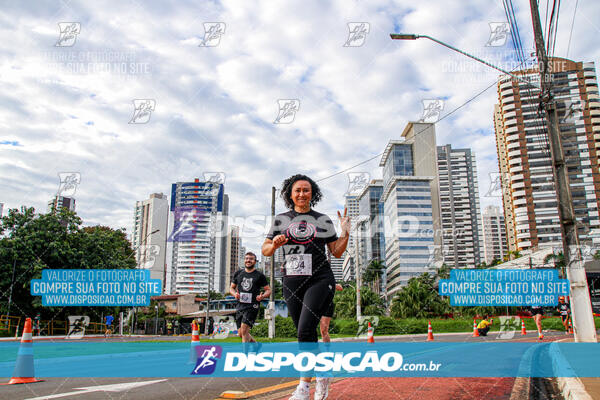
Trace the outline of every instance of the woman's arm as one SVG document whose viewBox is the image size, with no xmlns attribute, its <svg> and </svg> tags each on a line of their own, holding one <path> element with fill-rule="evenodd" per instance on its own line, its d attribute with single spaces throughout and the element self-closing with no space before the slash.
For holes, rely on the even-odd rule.
<svg viewBox="0 0 600 400">
<path fill-rule="evenodd" d="M 274 237 L 273 240 L 266 238 L 263 244 L 261 251 L 264 256 L 268 257 L 273 255 L 276 249 L 284 245 L 288 240 L 285 235 L 281 234 Z"/>
<path fill-rule="evenodd" d="M 330 252 L 337 258 L 341 258 L 345 250 L 346 250 L 350 234 L 349 234 L 351 227 L 350 217 L 347 216 L 347 207 L 344 209 L 344 213 L 343 217 L 339 211 L 337 212 L 340 223 L 342 230 L 341 236 L 336 240 L 327 244 Z"/>
</svg>

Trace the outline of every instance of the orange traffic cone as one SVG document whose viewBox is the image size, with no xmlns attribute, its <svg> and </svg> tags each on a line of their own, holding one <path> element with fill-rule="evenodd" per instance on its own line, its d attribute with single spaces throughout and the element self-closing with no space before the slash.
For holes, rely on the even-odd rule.
<svg viewBox="0 0 600 400">
<path fill-rule="evenodd" d="M 428 322 L 428 336 L 427 341 L 432 341 L 434 340 L 432 326 L 429 320 Z"/>
<path fill-rule="evenodd" d="M 192 321 L 192 334 L 191 341 L 190 358 L 190 362 L 195 363 L 198 357 L 196 353 L 196 347 L 200 345 L 199 328 L 199 327 L 196 321 Z"/>
<path fill-rule="evenodd" d="M 573 333 L 573 328 L 571 320 L 569 318 L 568 327 L 568 332 L 569 334 L 573 334 L 574 332 Z"/>
<path fill-rule="evenodd" d="M 477 326 L 476 320 L 474 317 L 473 326 L 473 332 L 472 337 L 478 337 L 480 336 L 478 331 Z"/>
<path fill-rule="evenodd" d="M 373 327 L 372 327 L 370 322 L 368 322 L 367 343 L 374 343 L 373 331 Z"/>
<path fill-rule="evenodd" d="M 23 334 L 17 356 L 16 364 L 14 369 L 13 376 L 7 384 L 18 384 L 39 382 L 43 381 L 35 378 L 34 369 L 33 344 L 32 335 L 32 325 L 31 318 L 26 318 Z"/>
<path fill-rule="evenodd" d="M 523 319 L 522 321 L 521 334 L 524 335 L 526 335 L 527 334 L 524 321 Z"/>
</svg>

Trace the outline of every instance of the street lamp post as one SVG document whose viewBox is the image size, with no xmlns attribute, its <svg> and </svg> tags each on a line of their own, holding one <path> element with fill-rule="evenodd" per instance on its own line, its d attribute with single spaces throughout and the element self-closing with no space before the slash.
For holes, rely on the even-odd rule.
<svg viewBox="0 0 600 400">
<path fill-rule="evenodd" d="M 484 60 L 467 53 L 461 50 L 428 35 L 406 34 L 390 34 L 391 39 L 396 40 L 415 40 L 421 38 L 425 38 L 430 40 L 450 49 L 486 65 L 502 73 L 510 76 L 515 79 L 531 85 L 535 86 L 539 88 L 535 83 L 530 82 L 523 78 L 510 72 L 496 66 Z"/>
<path fill-rule="evenodd" d="M 132 253 L 129 257 L 136 253 L 136 252 L 142 245 L 146 243 L 148 237 L 160 231 L 160 229 L 156 229 L 145 236 L 138 245 L 134 248 Z M 135 327 L 136 307 L 132 307 L 130 314 L 130 320 L 131 326 L 129 330 L 129 335 L 131 335 Z M 144 251 L 144 253 L 144 265 L 145 263 L 146 256 Z M 138 263 L 139 268 L 141 263 Z"/>
</svg>

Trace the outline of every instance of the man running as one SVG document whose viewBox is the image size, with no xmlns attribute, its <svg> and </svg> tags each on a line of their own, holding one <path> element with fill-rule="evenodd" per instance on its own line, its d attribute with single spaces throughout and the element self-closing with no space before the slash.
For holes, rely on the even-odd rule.
<svg viewBox="0 0 600 400">
<path fill-rule="evenodd" d="M 106 329 L 104 336 L 111 335 L 112 333 L 112 323 L 114 319 L 114 317 L 110 314 L 105 317 L 105 321 Z"/>
<path fill-rule="evenodd" d="M 565 299 L 564 296 L 560 296 L 559 299 L 558 311 L 559 311 L 563 325 L 565 328 L 566 332 L 570 331 L 569 330 L 569 326 L 570 312 L 569 305 L 565 303 Z"/>
<path fill-rule="evenodd" d="M 257 342 L 250 334 L 250 330 L 255 322 L 259 309 L 261 301 L 269 296 L 271 291 L 266 278 L 264 274 L 255 269 L 256 261 L 256 255 L 251 252 L 247 252 L 244 258 L 245 268 L 237 271 L 233 277 L 230 288 L 230 294 L 234 296 L 238 301 L 235 320 L 238 330 L 238 334 L 242 339 L 242 343 L 253 342 Z M 260 293 L 261 289 L 265 292 Z"/>
</svg>

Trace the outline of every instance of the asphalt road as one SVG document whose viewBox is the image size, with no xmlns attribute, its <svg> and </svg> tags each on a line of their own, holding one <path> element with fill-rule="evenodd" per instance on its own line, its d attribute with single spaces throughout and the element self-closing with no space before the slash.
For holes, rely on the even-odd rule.
<svg viewBox="0 0 600 400">
<path fill-rule="evenodd" d="M 0 386 L 0 399 L 7 399 L 102 399 L 168 399 L 172 400 L 185 399 L 217 399 L 225 390 L 233 390 L 245 392 L 296 380 L 292 378 L 207 378 L 203 377 L 183 378 L 157 378 L 50 378 L 38 383 L 21 385 Z M 400 394 L 404 384 L 414 381 L 410 394 L 426 399 L 438 392 L 435 398 L 440 398 L 443 392 L 454 393 L 455 398 L 463 398 L 459 394 L 464 391 L 466 398 L 479 398 L 472 393 L 479 393 L 476 388 L 468 389 L 475 381 L 480 388 L 488 384 L 496 399 L 508 399 L 514 382 L 514 378 L 348 378 L 335 381 L 340 393 L 344 393 L 343 397 L 331 395 L 332 399 L 347 399 L 358 398 L 356 393 L 367 390 L 370 382 L 377 388 L 378 398 L 404 398 Z M 434 334 L 435 341 L 444 342 L 506 342 L 498 337 L 498 333 L 492 332 L 486 337 L 473 337 L 468 334 Z M 424 342 L 426 335 L 405 335 L 390 337 L 375 336 L 375 341 Z M 536 341 L 537 334 L 532 332 L 523 337 L 518 331 L 510 342 Z M 570 337 L 560 332 L 546 332 L 544 341 L 552 341 Z M 146 340 L 150 338 L 114 338 L 83 339 L 92 342 L 99 341 Z M 161 340 L 183 340 L 188 341 L 190 337 L 160 337 Z M 263 395 L 253 398 L 278 398 L 271 395 Z M 355 339 L 349 338 L 342 341 L 364 341 L 364 339 Z M 538 390 L 538 398 L 543 398 Z M 550 389 L 549 395 L 555 396 Z M 279 392 L 280 399 L 284 392 Z M 393 385 L 399 385 L 395 390 Z M 365 394 L 366 398 L 373 398 Z"/>
</svg>

